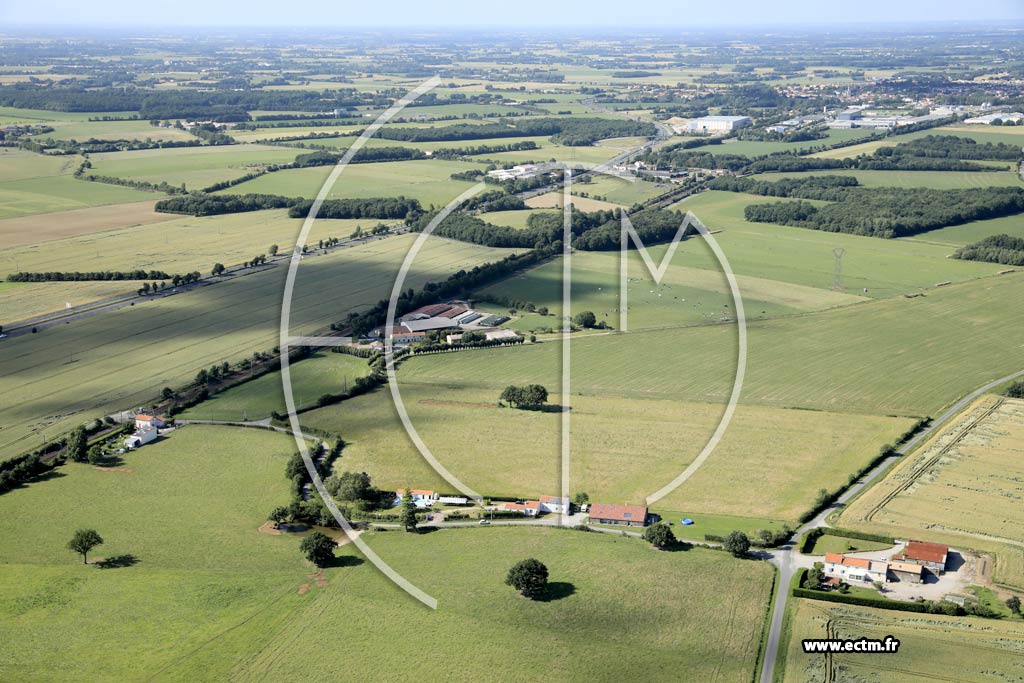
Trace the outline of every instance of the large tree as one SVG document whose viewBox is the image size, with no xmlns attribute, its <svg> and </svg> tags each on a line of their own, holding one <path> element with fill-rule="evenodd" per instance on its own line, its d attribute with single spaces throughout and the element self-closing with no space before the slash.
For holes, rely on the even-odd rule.
<svg viewBox="0 0 1024 683">
<path fill-rule="evenodd" d="M 505 580 L 506 584 L 513 587 L 524 597 L 534 600 L 543 596 L 546 591 L 549 572 L 546 566 L 536 559 L 530 558 L 519 562 L 510 569 Z"/>
<path fill-rule="evenodd" d="M 67 448 L 70 459 L 76 462 L 86 462 L 88 458 L 87 439 L 84 428 L 78 426 L 71 434 L 68 438 L 68 443 Z"/>
<path fill-rule="evenodd" d="M 416 513 L 416 507 L 413 500 L 411 489 L 407 488 L 402 498 L 401 509 L 399 517 L 400 523 L 407 533 L 416 531 L 417 524 Z"/>
<path fill-rule="evenodd" d="M 67 544 L 67 548 L 83 556 L 83 564 L 87 564 L 87 554 L 95 547 L 104 543 L 104 541 L 97 531 L 90 529 L 79 529 L 75 531 L 72 539 Z"/>
<path fill-rule="evenodd" d="M 725 549 L 736 557 L 746 557 L 750 547 L 750 543 L 749 539 L 743 531 L 733 531 L 727 537 L 723 545 Z"/>
<path fill-rule="evenodd" d="M 591 311 L 583 311 L 576 314 L 573 319 L 573 323 L 578 327 L 583 328 L 593 328 L 596 324 L 596 315 Z"/>
<path fill-rule="evenodd" d="M 319 531 L 314 531 L 302 541 L 300 548 L 307 560 L 319 567 L 327 566 L 334 558 L 335 541 Z"/>
<path fill-rule="evenodd" d="M 676 538 L 670 527 L 661 521 L 646 528 L 644 532 L 644 539 L 660 550 L 672 545 L 676 543 Z"/>
<path fill-rule="evenodd" d="M 364 472 L 350 472 L 346 471 L 339 476 L 333 486 L 333 492 L 338 498 L 348 501 L 354 501 L 365 500 L 369 498 L 372 490 L 370 476 Z"/>
</svg>

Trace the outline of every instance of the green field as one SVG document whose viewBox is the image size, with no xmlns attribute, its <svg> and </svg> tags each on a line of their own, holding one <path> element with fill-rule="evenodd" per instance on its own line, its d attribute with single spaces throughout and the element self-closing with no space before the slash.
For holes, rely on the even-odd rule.
<svg viewBox="0 0 1024 683">
<path fill-rule="evenodd" d="M 642 667 L 647 680 L 677 680 L 679 670 L 744 683 L 753 671 L 771 584 L 771 570 L 765 563 L 741 562 L 715 551 L 655 552 L 638 540 L 560 530 L 503 528 L 456 530 L 421 535 L 381 532 L 366 537 L 376 552 L 440 602 L 436 613 L 420 607 L 346 547 L 337 552 L 343 559 L 317 576 L 300 558 L 297 538 L 259 533 L 268 510 L 289 497 L 283 465 L 294 444 L 290 437 L 269 432 L 222 427 L 187 426 L 128 456 L 116 471 L 69 464 L 58 477 L 0 496 L 0 523 L 6 543 L 0 571 L 0 630 L 7 652 L 0 666 L 0 679 L 21 681 L 210 680 L 337 680 L 338 670 L 356 679 L 373 679 L 397 653 L 368 645 L 384 637 L 401 657 L 417 661 L 417 671 L 455 681 L 479 680 L 480 676 L 582 674 L 589 680 L 614 681 Z M 508 567 L 528 555 L 544 561 L 551 571 L 552 599 L 526 602 L 501 582 Z M 113 570 L 87 565 L 63 547 L 75 527 L 94 526 L 107 541 L 89 559 L 131 554 L 138 563 Z M 315 658 L 297 644 L 324 632 L 344 641 L 349 647 L 322 650 Z M 408 638 L 409 630 L 444 632 L 445 656 L 439 658 L 436 638 Z M 51 657 L 53 640 L 61 640 L 61 658 Z M 564 647 L 581 655 L 567 662 Z M 60 500 L 74 500 L 76 505 L 53 505 Z M 685 589 L 666 592 L 666 583 Z"/>
<path fill-rule="evenodd" d="M 999 620 L 903 613 L 800 599 L 791 606 L 793 620 L 783 679 L 785 683 L 817 683 L 821 681 L 870 681 L 878 683 L 923 683 L 927 681 L 956 681 L 960 683 L 984 683 L 1017 680 L 1024 671 L 1024 625 L 1018 620 Z M 888 634 L 900 640 L 899 652 L 894 654 L 804 654 L 800 641 L 805 638 L 865 638 L 884 639 Z"/>
<path fill-rule="evenodd" d="M 100 205 L 139 201 L 153 197 L 152 193 L 117 186 L 78 180 L 71 175 L 81 161 L 80 157 L 72 156 L 49 157 L 11 148 L 0 148 L 0 219 L 34 214 L 47 213 Z"/>
<path fill-rule="evenodd" d="M 728 140 L 719 145 L 711 145 L 699 148 L 699 151 L 706 151 L 713 154 L 733 154 L 749 156 L 757 156 L 782 152 L 788 152 L 812 148 L 849 140 L 853 140 L 871 135 L 873 131 L 861 129 L 829 129 L 826 138 L 802 142 L 782 142 L 762 141 Z"/>
<path fill-rule="evenodd" d="M 503 386 L 520 380 L 530 369 L 518 367 L 515 355 L 480 351 L 411 359 L 399 371 L 402 396 L 410 419 L 435 457 L 467 485 L 484 495 L 529 497 L 558 493 L 560 414 L 498 408 L 497 400 Z M 835 488 L 910 424 L 907 420 L 742 405 L 714 455 L 689 482 L 658 504 L 666 509 L 793 521 L 803 512 L 819 487 Z M 571 437 L 571 491 L 586 491 L 594 501 L 639 503 L 678 475 L 703 447 L 721 416 L 723 406 L 667 399 L 624 396 L 611 387 L 598 396 L 573 388 Z M 418 488 L 450 489 L 420 456 L 399 423 L 389 391 L 382 391 L 302 415 L 301 424 L 342 434 L 348 444 L 341 467 L 368 472 L 390 489 L 410 484 Z M 538 380 L 554 390 L 559 384 L 554 372 Z M 480 372 L 487 375 L 486 383 L 475 381 Z M 772 424 L 772 432 L 765 434 L 764 424 Z M 758 496 L 746 495 L 757 488 Z"/>
<path fill-rule="evenodd" d="M 628 207 L 664 193 L 671 188 L 670 184 L 657 183 L 638 180 L 631 182 L 604 175 L 594 175 L 590 183 L 574 183 L 572 188 L 573 194 L 585 193 L 592 198 L 598 198 Z"/>
<path fill-rule="evenodd" d="M 816 153 L 811 156 L 830 158 L 848 158 L 857 156 L 861 154 L 872 154 L 877 148 L 885 146 L 890 147 L 905 142 L 930 135 L 956 135 L 973 139 L 981 143 L 987 142 L 1020 145 L 1022 133 L 1020 127 L 1012 127 L 1000 128 L 989 126 L 975 126 L 955 125 L 929 129 L 903 134 L 837 149 Z"/>
<path fill-rule="evenodd" d="M 832 233 L 765 223 L 754 223 L 744 220 L 743 208 L 749 203 L 766 201 L 771 198 L 710 190 L 676 204 L 672 208 L 693 212 L 710 230 L 722 230 L 716 238 L 737 274 L 822 288 L 831 287 L 834 273 L 834 249 L 841 247 L 846 251 L 842 262 L 842 282 L 846 292 L 872 297 L 885 297 L 916 292 L 945 281 L 958 282 L 996 273 L 1003 268 L 995 264 L 961 261 L 947 258 L 955 250 L 951 246 Z M 681 265 L 717 270 L 719 266 L 707 250 L 688 250 L 683 246 L 672 261 Z"/>
<path fill-rule="evenodd" d="M 1018 237 L 1024 237 L 1024 219 L 1019 215 L 1015 215 L 994 219 L 972 222 L 931 231 L 913 238 L 904 238 L 909 241 L 920 241 L 957 246 L 973 243 L 993 235 L 1006 234 Z"/>
<path fill-rule="evenodd" d="M 552 215 L 560 215 L 560 212 L 556 210 L 511 210 L 505 211 L 488 212 L 480 215 L 480 218 L 491 224 L 496 225 L 507 226 L 519 229 L 526 229 L 528 220 L 530 216 L 536 213 Z"/>
<path fill-rule="evenodd" d="M 77 140 L 81 142 L 92 139 L 103 140 L 144 140 L 151 139 L 155 141 L 167 140 L 176 141 L 196 140 L 197 138 L 186 131 L 171 127 L 159 127 L 151 125 L 149 121 L 136 121 L 89 121 L 61 123 L 54 125 L 55 131 L 35 136 L 37 140 L 43 141 L 49 138 L 56 140 Z"/>
<path fill-rule="evenodd" d="M 841 169 L 824 170 L 793 173 L 775 173 L 759 174 L 752 177 L 761 180 L 774 181 L 789 177 L 826 176 L 834 175 L 855 177 L 864 187 L 887 187 L 910 188 L 923 187 L 937 189 L 965 189 L 995 186 L 1024 186 L 1024 182 L 1014 170 L 966 172 L 938 171 L 868 171 Z M 1011 164 L 1006 164 L 1004 169 L 1010 169 Z"/>
<path fill-rule="evenodd" d="M 359 197 L 404 196 L 417 199 L 426 207 L 431 205 L 442 207 L 475 184 L 469 182 L 450 180 L 450 174 L 480 168 L 479 165 L 466 162 L 433 160 L 419 160 L 398 162 L 353 164 L 346 168 L 331 190 L 330 197 L 337 198 Z M 332 167 L 312 167 L 275 172 L 232 187 L 222 193 L 240 194 L 255 193 L 310 197 L 316 196 Z"/>
<path fill-rule="evenodd" d="M 92 172 L 98 175 L 107 175 L 153 183 L 165 182 L 177 186 L 184 183 L 188 190 L 198 190 L 216 183 L 237 178 L 270 164 L 291 162 L 302 151 L 294 148 L 264 145 L 227 145 L 144 150 L 95 154 L 90 157 L 93 164 Z"/>
<path fill-rule="evenodd" d="M 280 373 L 274 372 L 215 395 L 208 400 L 180 414 L 180 419 L 221 420 L 227 421 L 258 420 L 270 417 L 272 412 L 287 413 Z M 319 350 L 312 357 L 291 364 L 290 368 L 292 389 L 296 407 L 300 409 L 315 404 L 319 397 L 328 393 L 336 394 L 352 386 L 356 378 L 368 375 L 370 370 L 367 360 L 350 355 Z"/>
<path fill-rule="evenodd" d="M 637 251 L 630 253 L 628 286 L 629 330 L 699 323 L 735 317 L 733 300 L 725 275 L 719 270 L 677 265 L 681 261 L 697 261 L 699 253 L 712 260 L 709 247 L 699 237 L 682 242 L 660 283 L 654 283 Z M 614 328 L 620 327 L 620 252 L 576 252 L 572 258 L 572 313 L 588 310 Z M 775 316 L 852 304 L 868 300 L 854 295 L 755 277 L 739 276 L 738 281 L 747 316 L 752 319 Z M 549 308 L 548 317 L 525 313 L 510 325 L 522 331 L 547 327 L 558 328 L 562 307 L 561 281 L 563 261 L 559 258 L 489 286 L 476 293 L 483 300 L 502 297 Z M 663 245 L 649 249 L 654 263 L 660 263 L 666 251 Z"/>
<path fill-rule="evenodd" d="M 878 550 L 887 550 L 894 547 L 889 543 L 849 538 L 830 534 L 826 534 L 819 537 L 810 548 L 807 554 L 819 556 L 831 553 L 866 552 Z"/>
<path fill-rule="evenodd" d="M 198 369 L 225 361 L 240 360 L 255 351 L 269 351 L 279 343 L 279 318 L 286 268 L 279 266 L 262 273 L 231 280 L 185 294 L 139 304 L 24 336 L 4 340 L 0 352 L 0 389 L 5 397 L 0 444 L 4 458 L 38 446 L 47 435 L 51 438 L 98 414 L 145 403 L 166 386 L 179 386 L 193 379 Z M 390 293 L 399 265 L 415 238 L 401 235 L 320 256 L 307 256 L 298 274 L 292 308 L 292 334 L 306 334 L 353 311 L 372 305 Z M 461 268 L 501 258 L 509 252 L 433 238 L 425 245 L 408 276 L 407 286 L 420 287 L 428 280 L 442 279 Z"/>
<path fill-rule="evenodd" d="M 898 298 L 808 314 L 756 321 L 748 325 L 748 360 L 742 398 L 747 403 L 883 415 L 935 415 L 940 408 L 989 381 L 1019 369 L 1017 330 L 1024 319 L 1024 274 L 1016 273 L 937 289 L 917 298 Z M 736 327 L 730 323 L 602 336 L 579 336 L 572 346 L 573 392 L 599 395 L 610 392 L 633 396 L 719 402 L 727 398 L 735 371 Z M 473 353 L 445 355 L 443 363 L 407 365 L 407 381 L 443 381 L 456 376 L 464 387 L 497 387 L 492 369 L 473 360 Z M 517 382 L 546 381 L 558 376 L 560 352 L 555 342 L 492 351 L 494 364 L 516 364 Z"/>
<path fill-rule="evenodd" d="M 86 282 L 60 282 L 16 283 L 0 282 L 0 326 L 66 309 L 67 305 L 78 306 L 105 299 L 135 292 L 142 286 L 142 282 L 126 281 L 90 281 Z"/>
</svg>

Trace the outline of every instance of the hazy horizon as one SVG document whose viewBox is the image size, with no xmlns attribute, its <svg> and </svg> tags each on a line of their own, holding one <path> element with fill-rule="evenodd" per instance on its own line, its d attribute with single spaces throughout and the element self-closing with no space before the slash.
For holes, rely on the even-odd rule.
<svg viewBox="0 0 1024 683">
<path fill-rule="evenodd" d="M 54 0 L 47 4 L 47 16 L 40 17 L 38 6 L 20 1 L 4 9 L 5 32 L 37 29 L 84 31 L 109 28 L 140 29 L 191 28 L 362 30 L 530 30 L 558 32 L 577 29 L 641 29 L 653 31 L 778 28 L 782 26 L 816 28 L 878 25 L 916 27 L 964 22 L 974 25 L 999 22 L 1024 22 L 1024 4 L 1018 0 L 992 0 L 981 7 L 955 0 L 914 0 L 897 4 L 887 0 L 861 0 L 853 14 L 847 5 L 806 0 L 768 5 L 758 0 L 734 0 L 725 19 L 720 12 L 704 7 L 690 9 L 668 0 L 647 1 L 640 11 L 632 4 L 570 0 L 558 4 L 527 0 L 501 8 L 463 0 L 450 0 L 442 6 L 429 6 L 409 0 L 394 0 L 386 6 L 343 6 L 322 0 L 304 4 L 302 12 L 282 12 L 282 5 L 265 0 L 219 5 L 186 0 L 166 5 L 142 5 L 105 0 L 84 4 L 67 0 Z"/>
</svg>

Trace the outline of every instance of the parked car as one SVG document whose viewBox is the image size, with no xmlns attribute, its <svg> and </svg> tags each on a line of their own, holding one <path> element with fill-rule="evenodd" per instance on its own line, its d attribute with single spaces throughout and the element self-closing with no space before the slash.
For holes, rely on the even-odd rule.
<svg viewBox="0 0 1024 683">
<path fill-rule="evenodd" d="M 489 525 L 490 523 L 491 522 L 487 519 L 482 519 L 479 521 L 479 525 Z"/>
</svg>

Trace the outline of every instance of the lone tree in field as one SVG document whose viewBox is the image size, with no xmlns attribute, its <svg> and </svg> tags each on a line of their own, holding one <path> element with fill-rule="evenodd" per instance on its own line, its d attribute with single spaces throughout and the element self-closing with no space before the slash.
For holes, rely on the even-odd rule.
<svg viewBox="0 0 1024 683">
<path fill-rule="evenodd" d="M 548 401 L 548 392 L 546 388 L 538 384 L 532 384 L 524 387 L 519 387 L 512 385 L 507 386 L 503 391 L 500 397 L 501 401 L 505 402 L 514 407 L 536 407 L 542 405 Z"/>
<path fill-rule="evenodd" d="M 399 517 L 400 523 L 406 532 L 415 532 L 417 527 L 416 510 L 411 490 L 407 487 L 402 498 L 401 509 Z"/>
<path fill-rule="evenodd" d="M 538 560 L 531 558 L 519 562 L 510 569 L 505 580 L 506 584 L 516 589 L 520 594 L 529 599 L 535 600 L 543 596 L 547 588 L 548 576 L 548 568 Z"/>
<path fill-rule="evenodd" d="M 676 543 L 676 538 L 668 525 L 661 521 L 646 528 L 643 535 L 644 539 L 650 543 L 656 548 L 663 549 Z"/>
<path fill-rule="evenodd" d="M 582 311 L 574 316 L 573 322 L 577 327 L 586 329 L 595 327 L 596 323 L 597 323 L 596 316 L 592 311 Z"/>
<path fill-rule="evenodd" d="M 736 557 L 741 558 L 746 557 L 750 547 L 750 542 L 746 534 L 741 531 L 732 531 L 724 541 L 723 546 L 726 550 Z"/>
<path fill-rule="evenodd" d="M 335 541 L 319 531 L 314 531 L 302 541 L 300 548 L 307 560 L 319 567 L 324 567 L 331 563 L 334 558 Z"/>
<path fill-rule="evenodd" d="M 77 529 L 66 547 L 71 550 L 83 556 L 83 564 L 87 564 L 87 554 L 94 548 L 104 543 L 104 541 L 97 531 L 90 529 Z"/>
</svg>

